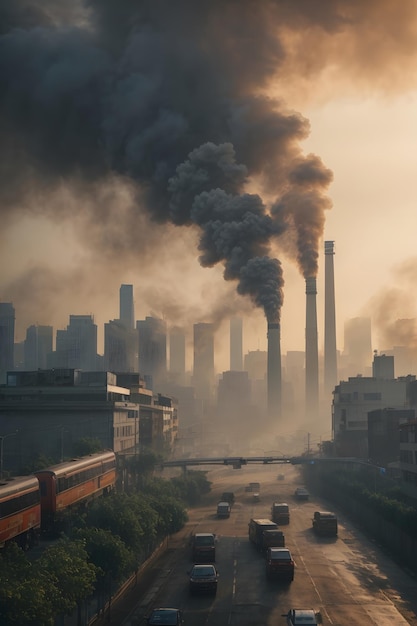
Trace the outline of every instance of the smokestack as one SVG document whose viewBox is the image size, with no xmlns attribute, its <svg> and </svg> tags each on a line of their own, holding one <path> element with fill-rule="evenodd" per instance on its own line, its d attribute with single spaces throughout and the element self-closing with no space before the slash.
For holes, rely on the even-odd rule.
<svg viewBox="0 0 417 626">
<path fill-rule="evenodd" d="M 335 307 L 334 267 L 334 241 L 325 241 L 325 312 L 324 345 L 324 388 L 326 400 L 330 397 L 334 389 L 338 382 L 337 361 L 336 334 Z"/>
<path fill-rule="evenodd" d="M 316 277 L 306 277 L 306 346 L 305 363 L 306 385 L 306 416 L 310 422 L 318 417 L 319 396 L 318 391 L 318 347 L 317 324 L 316 293 L 317 295 L 316 281 Z"/>
<path fill-rule="evenodd" d="M 267 364 L 267 401 L 268 415 L 271 417 L 281 417 L 281 360 L 280 337 L 280 323 L 268 322 L 268 328 L 267 335 L 268 341 Z"/>
</svg>

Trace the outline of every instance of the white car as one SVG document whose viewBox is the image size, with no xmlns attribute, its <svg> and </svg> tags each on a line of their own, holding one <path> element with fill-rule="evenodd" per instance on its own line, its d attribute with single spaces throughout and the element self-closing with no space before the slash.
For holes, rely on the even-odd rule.
<svg viewBox="0 0 417 626">
<path fill-rule="evenodd" d="M 290 609 L 286 615 L 284 615 L 287 619 L 287 626 L 318 626 L 319 623 L 321 623 L 320 614 L 315 612 L 313 609 Z"/>
</svg>

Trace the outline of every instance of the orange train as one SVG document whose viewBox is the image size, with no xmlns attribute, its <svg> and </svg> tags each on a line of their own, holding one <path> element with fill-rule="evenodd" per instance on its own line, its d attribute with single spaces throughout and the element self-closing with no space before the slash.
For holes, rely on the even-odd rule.
<svg viewBox="0 0 417 626">
<path fill-rule="evenodd" d="M 69 461 L 40 470 L 32 476 L 14 478 L 0 486 L 0 547 L 4 546 L 7 541 L 14 540 L 24 547 L 28 547 L 36 541 L 40 532 L 49 533 L 59 529 L 64 513 L 70 509 L 84 505 L 93 498 L 111 492 L 116 486 L 116 457 L 114 451 L 105 451 Z"/>
</svg>

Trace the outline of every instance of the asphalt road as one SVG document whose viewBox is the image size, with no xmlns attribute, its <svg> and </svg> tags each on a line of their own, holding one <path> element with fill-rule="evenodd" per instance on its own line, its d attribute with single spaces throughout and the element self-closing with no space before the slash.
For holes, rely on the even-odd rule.
<svg viewBox="0 0 417 626">
<path fill-rule="evenodd" d="M 200 507 L 189 511 L 189 521 L 184 529 L 170 539 L 168 551 L 153 566 L 120 612 L 113 610 L 111 625 L 135 626 L 145 624 L 145 617 L 153 606 L 175 606 L 184 609 L 185 626 L 284 626 L 287 620 L 282 616 L 291 608 L 313 608 L 321 613 L 323 624 L 337 626 L 394 626 L 417 625 L 417 579 L 396 565 L 382 549 L 359 531 L 338 511 L 339 530 L 338 539 L 319 538 L 314 535 L 311 522 L 315 509 L 335 509 L 323 501 L 296 502 L 293 495 L 296 486 L 301 485 L 298 468 L 291 466 L 265 466 L 259 465 L 235 470 L 229 468 L 211 469 L 207 477 L 213 481 L 212 490 Z M 272 501 L 285 501 L 290 505 L 291 524 L 281 527 L 285 534 L 286 545 L 292 552 L 296 565 L 294 582 L 266 581 L 264 558 L 248 540 L 248 523 L 251 517 L 269 517 Z M 217 536 L 217 554 L 216 563 L 220 576 L 217 596 L 189 596 L 187 572 L 191 567 L 189 537 L 193 532 L 214 532 Z M 216 504 L 223 491 L 235 491 L 236 499 L 229 519 L 216 518 Z M 260 481 L 260 503 L 253 503 L 252 494 L 244 490 L 249 481 Z M 277 474 L 285 472 L 285 480 L 277 481 Z"/>
</svg>

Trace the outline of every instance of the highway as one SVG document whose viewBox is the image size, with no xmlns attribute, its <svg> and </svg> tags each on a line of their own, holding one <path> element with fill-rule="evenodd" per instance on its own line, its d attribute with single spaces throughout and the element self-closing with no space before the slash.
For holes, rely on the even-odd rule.
<svg viewBox="0 0 417 626">
<path fill-rule="evenodd" d="M 229 467 L 210 469 L 207 476 L 213 483 L 211 492 L 198 508 L 189 510 L 189 523 L 170 540 L 168 552 L 156 563 L 152 585 L 138 596 L 136 607 L 119 623 L 125 626 L 144 624 L 146 616 L 153 606 L 174 606 L 184 609 L 185 626 L 284 626 L 286 620 L 283 615 L 291 608 L 312 608 L 320 612 L 323 625 L 344 626 L 403 626 L 417 624 L 417 582 L 415 577 L 395 564 L 378 546 L 368 539 L 338 512 L 339 532 L 337 539 L 319 538 L 313 534 L 311 520 L 316 509 L 335 509 L 323 501 L 296 502 L 293 495 L 295 488 L 302 484 L 299 467 L 260 465 L 235 470 Z M 289 526 L 281 526 L 285 534 L 286 545 L 292 552 L 296 565 L 294 582 L 266 581 L 264 558 L 248 540 L 248 523 L 251 517 L 269 517 L 272 501 L 287 501 L 290 506 L 291 519 Z M 189 596 L 187 571 L 191 567 L 189 537 L 193 532 L 214 532 L 217 536 L 217 552 L 216 565 L 220 574 L 217 596 Z M 223 491 L 234 491 L 237 497 L 229 519 L 216 519 L 216 504 Z M 252 495 L 244 490 L 249 481 L 260 481 L 260 503 L 254 503 Z M 277 480 L 278 473 L 285 473 L 285 480 Z"/>
</svg>

